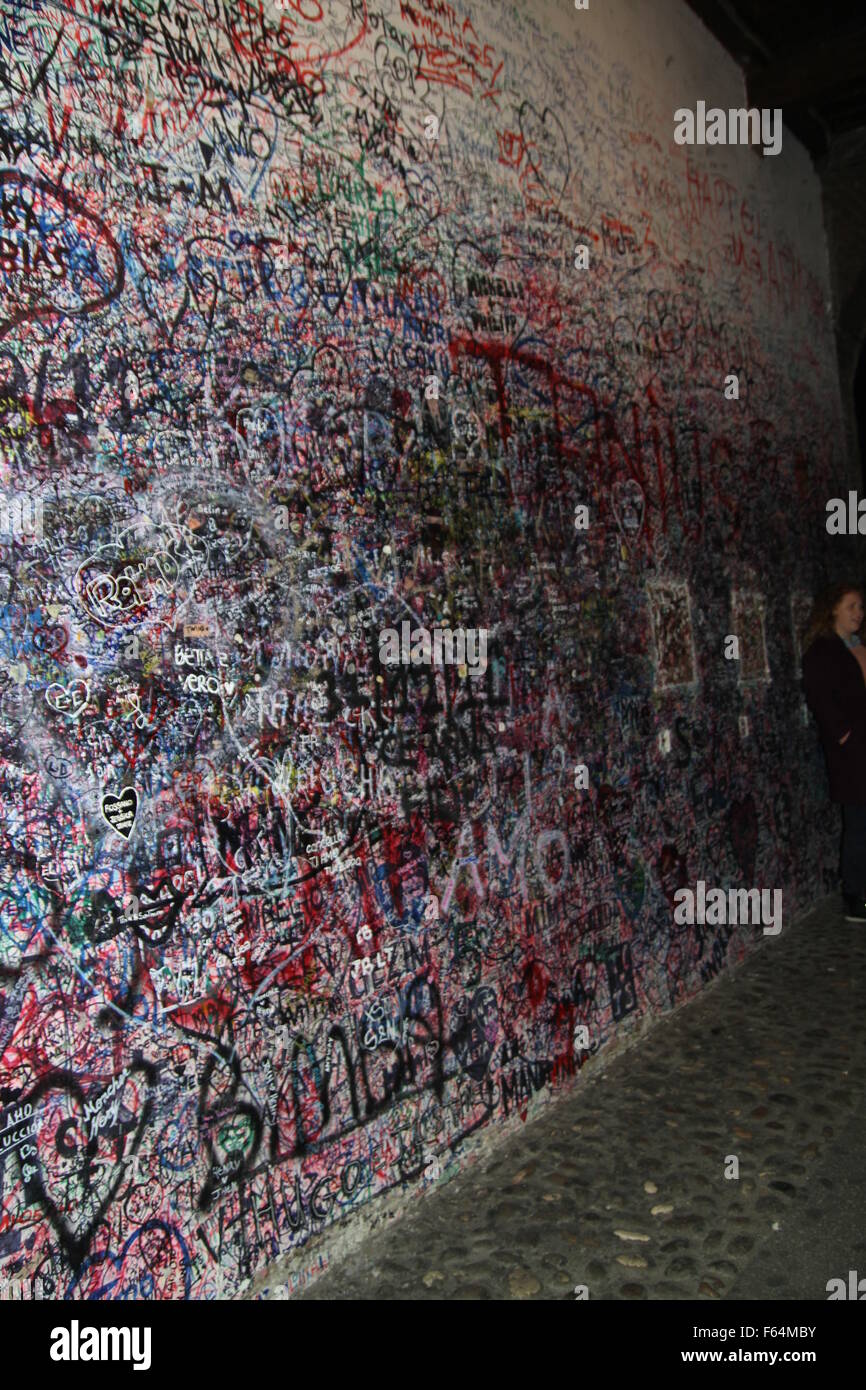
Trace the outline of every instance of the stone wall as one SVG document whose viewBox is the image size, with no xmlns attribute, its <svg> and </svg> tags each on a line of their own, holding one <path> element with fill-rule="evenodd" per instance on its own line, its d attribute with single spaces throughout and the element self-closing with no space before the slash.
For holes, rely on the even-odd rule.
<svg viewBox="0 0 866 1390">
<path fill-rule="evenodd" d="M 6 507 L 0 559 L 0 1281 L 71 1297 L 208 1298 L 232 1295 L 328 1225 L 388 1193 L 410 1195 L 454 1172 L 472 1135 L 517 1122 L 598 1054 L 691 996 L 762 937 L 762 923 L 676 923 L 673 894 L 696 882 L 783 890 L 785 921 L 834 884 L 836 848 L 814 734 L 802 719 L 795 628 L 825 569 L 824 502 L 843 485 L 844 456 L 819 188 L 806 155 L 787 132 L 781 155 L 673 142 L 675 108 L 743 104 L 740 73 L 684 5 L 430 0 L 71 2 L 5 8 L 2 20 L 2 487 Z M 486 633 L 486 659 L 433 665 L 382 661 L 383 631 Z"/>
</svg>

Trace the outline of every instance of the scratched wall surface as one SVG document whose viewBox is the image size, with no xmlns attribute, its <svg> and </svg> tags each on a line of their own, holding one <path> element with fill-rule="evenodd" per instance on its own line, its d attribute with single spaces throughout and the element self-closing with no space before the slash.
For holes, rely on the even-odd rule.
<svg viewBox="0 0 866 1390">
<path fill-rule="evenodd" d="M 465 0 L 267 0 L 70 0 L 69 5 L 3 3 L 0 33 L 0 482 L 4 528 L 0 546 L 0 1286 L 76 1298 L 208 1298 L 229 1295 L 333 1221 L 389 1190 L 421 1191 L 460 1160 L 470 1134 L 508 1122 L 566 1083 L 616 1035 L 684 1000 L 760 938 L 760 927 L 675 927 L 672 894 L 685 883 L 782 887 L 786 921 L 831 882 L 836 848 L 818 813 L 823 778 L 796 684 L 796 625 L 821 570 L 822 507 L 842 469 L 818 186 L 790 135 L 780 158 L 673 144 L 673 109 L 702 97 L 740 104 L 738 74 L 694 18 L 671 0 L 595 7 Z M 489 629 L 488 670 L 379 665 L 378 632 L 405 621 Z M 741 636 L 740 665 L 721 655 L 730 632 Z M 740 401 L 722 395 L 729 371 L 740 375 Z M 575 245 L 590 247 L 589 269 L 575 268 Z"/>
</svg>

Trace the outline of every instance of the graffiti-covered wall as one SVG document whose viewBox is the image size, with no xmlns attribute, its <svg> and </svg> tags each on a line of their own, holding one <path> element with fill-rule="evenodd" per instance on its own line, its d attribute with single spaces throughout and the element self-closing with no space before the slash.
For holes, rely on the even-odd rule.
<svg viewBox="0 0 866 1390">
<path fill-rule="evenodd" d="M 836 847 L 822 825 L 823 776 L 797 688 L 797 621 L 822 568 L 823 506 L 842 467 L 818 189 L 805 156 L 787 132 L 782 153 L 675 143 L 673 111 L 702 99 L 741 105 L 742 79 L 692 14 L 671 0 L 574 8 L 569 0 L 171 0 L 3 1 L 0 28 L 0 795 L 0 1284 L 78 1298 L 206 1298 L 230 1295 L 330 1223 L 388 1191 L 419 1191 L 458 1165 L 471 1134 L 513 1123 L 619 1035 L 687 998 L 762 937 L 762 927 L 675 923 L 674 892 L 693 883 L 783 889 L 786 922 L 831 882 Z"/>
</svg>

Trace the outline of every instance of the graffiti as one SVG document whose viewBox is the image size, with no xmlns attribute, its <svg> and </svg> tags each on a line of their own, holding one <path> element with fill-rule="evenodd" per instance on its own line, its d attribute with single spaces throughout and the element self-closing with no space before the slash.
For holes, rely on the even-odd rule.
<svg viewBox="0 0 866 1390">
<path fill-rule="evenodd" d="M 735 590 L 732 595 L 732 629 L 740 638 L 739 678 L 742 683 L 769 679 L 770 675 L 766 651 L 764 606 L 762 595 Z"/>
<path fill-rule="evenodd" d="M 671 144 L 669 110 L 617 52 L 586 42 L 573 7 L 551 2 L 529 17 L 485 0 L 244 4 L 237 0 L 181 0 L 169 5 L 46 0 L 2 6 L 0 88 L 0 766 L 0 1297 L 34 1288 L 72 1299 L 210 1299 L 231 1296 L 313 1235 L 389 1191 L 417 1191 L 455 1170 L 472 1135 L 523 1117 L 640 1018 L 665 1012 L 750 948 L 755 933 L 674 922 L 675 892 L 691 882 L 782 887 L 790 916 L 829 882 L 836 846 L 814 812 L 817 755 L 798 713 L 797 644 L 807 594 L 822 576 L 822 503 L 839 473 L 831 343 L 821 276 L 770 197 L 760 162 Z M 449 634 L 452 660 L 380 658 L 380 634 Z M 724 634 L 740 632 L 740 669 L 721 660 Z M 726 372 L 739 373 L 741 400 L 724 402 Z"/>
<path fill-rule="evenodd" d="M 656 651 L 657 688 L 691 685 L 697 678 L 693 641 L 688 585 L 681 581 L 650 581 L 647 587 Z"/>
</svg>

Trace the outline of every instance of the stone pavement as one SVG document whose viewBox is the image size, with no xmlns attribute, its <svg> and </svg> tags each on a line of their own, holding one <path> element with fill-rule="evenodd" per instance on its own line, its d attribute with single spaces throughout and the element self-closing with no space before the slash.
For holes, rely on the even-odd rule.
<svg viewBox="0 0 866 1390">
<path fill-rule="evenodd" d="M 827 1300 L 826 1281 L 866 1269 L 866 1183 L 862 1174 L 866 1130 L 866 928 L 843 922 L 837 899 L 828 899 L 774 938 L 766 938 L 739 971 L 729 973 L 593 1078 L 582 1077 L 567 1094 L 461 1174 L 411 1205 L 404 1217 L 376 1230 L 295 1299 L 575 1299 L 575 1285 L 587 1285 L 590 1300 L 794 1299 Z M 724 1178 L 728 1155 L 739 1158 L 739 1179 Z"/>
</svg>

